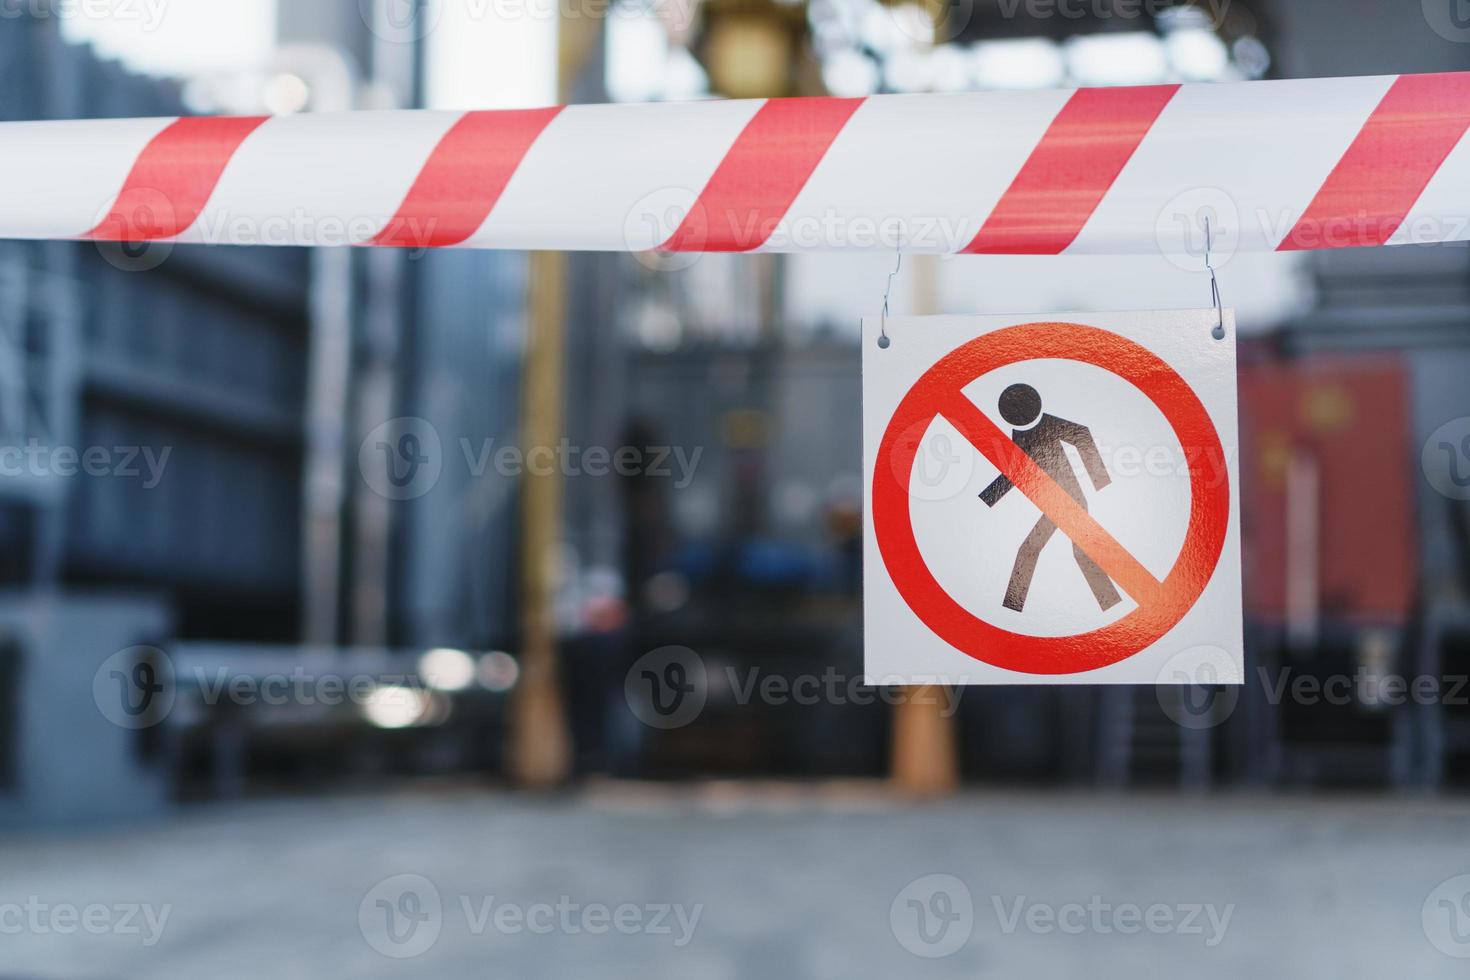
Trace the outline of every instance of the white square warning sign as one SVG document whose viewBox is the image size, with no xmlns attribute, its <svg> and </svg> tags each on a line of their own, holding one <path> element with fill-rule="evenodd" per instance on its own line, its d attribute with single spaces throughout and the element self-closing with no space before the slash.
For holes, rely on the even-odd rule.
<svg viewBox="0 0 1470 980">
<path fill-rule="evenodd" d="M 1013 317 L 906 317 L 864 321 L 865 672 L 870 683 L 1026 684 L 1051 683 L 1239 684 L 1243 676 L 1235 330 L 1228 310 L 1218 339 L 1219 314 L 1213 310 Z"/>
</svg>

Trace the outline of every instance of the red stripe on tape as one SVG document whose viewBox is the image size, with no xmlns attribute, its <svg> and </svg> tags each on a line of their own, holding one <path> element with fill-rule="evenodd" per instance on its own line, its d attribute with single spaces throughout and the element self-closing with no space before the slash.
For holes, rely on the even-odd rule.
<svg viewBox="0 0 1470 980">
<path fill-rule="evenodd" d="M 1278 251 L 1382 245 L 1394 234 L 1429 182 L 1470 126 L 1470 76 L 1462 72 L 1401 76 L 1391 86 L 1294 227 L 1278 246 Z"/>
<path fill-rule="evenodd" d="M 172 238 L 184 232 L 196 221 L 214 191 L 227 164 L 245 139 L 270 117 L 184 117 L 170 124 L 150 141 L 136 161 L 107 216 L 82 238 L 107 241 L 138 242 Z"/>
<path fill-rule="evenodd" d="M 450 247 L 465 242 L 483 225 L 528 151 L 562 107 L 540 109 L 467 112 L 441 139 L 392 220 L 369 244 L 375 245 L 426 248 Z"/>
<path fill-rule="evenodd" d="M 1077 90 L 1065 104 L 964 253 L 987 254 L 1059 254 L 1073 242 L 1176 91 L 1179 85 L 1149 86 Z"/>
<path fill-rule="evenodd" d="M 864 100 L 860 98 L 817 97 L 768 100 L 749 121 L 710 178 L 693 207 L 661 249 L 667 251 L 735 252 L 753 250 L 765 244 L 849 118 Z"/>
</svg>

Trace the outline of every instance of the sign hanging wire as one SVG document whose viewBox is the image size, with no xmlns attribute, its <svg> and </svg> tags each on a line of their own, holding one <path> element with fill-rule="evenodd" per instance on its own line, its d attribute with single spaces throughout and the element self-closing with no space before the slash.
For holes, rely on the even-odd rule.
<svg viewBox="0 0 1470 980">
<path fill-rule="evenodd" d="M 1204 261 L 1210 275 L 1212 303 L 1217 314 L 1217 323 L 1212 332 L 1213 339 L 1222 340 L 1225 336 L 1225 330 L 1223 322 L 1223 308 L 1221 294 L 1215 269 L 1212 263 L 1211 255 L 1212 239 L 1209 215 L 1205 215 L 1203 221 L 1205 236 Z"/>
<path fill-rule="evenodd" d="M 895 267 L 888 277 L 883 300 L 882 313 L 880 320 L 880 335 L 877 344 L 880 349 L 886 349 L 891 345 L 891 341 L 886 332 L 886 320 L 889 313 L 889 305 L 891 292 L 894 279 L 901 269 L 902 259 L 901 245 L 897 250 L 897 259 Z"/>
</svg>

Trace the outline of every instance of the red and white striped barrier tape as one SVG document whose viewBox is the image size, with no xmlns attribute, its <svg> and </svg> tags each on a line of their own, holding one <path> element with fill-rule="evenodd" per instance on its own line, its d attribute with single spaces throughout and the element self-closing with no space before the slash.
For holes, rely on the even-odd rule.
<svg viewBox="0 0 1470 980">
<path fill-rule="evenodd" d="M 1212 215 L 1216 250 L 1286 250 L 1470 239 L 1470 73 L 1052 91 L 585 106 L 494 112 L 372 112 L 257 118 L 184 118 L 0 124 L 0 237 L 234 243 L 617 250 L 720 251 L 859 249 L 1012 254 L 1198 252 L 1200 216 Z"/>
</svg>

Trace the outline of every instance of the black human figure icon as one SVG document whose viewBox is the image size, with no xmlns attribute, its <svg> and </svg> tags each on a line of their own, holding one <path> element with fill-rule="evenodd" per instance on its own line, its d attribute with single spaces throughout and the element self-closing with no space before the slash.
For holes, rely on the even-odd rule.
<svg viewBox="0 0 1470 980">
<path fill-rule="evenodd" d="M 1002 417 L 1013 426 L 1012 439 L 1031 459 L 1084 509 L 1088 506 L 1080 483 L 1063 448 L 1064 443 L 1072 445 L 1078 452 L 1095 489 L 1101 490 L 1112 482 L 1088 427 L 1042 412 L 1041 396 L 1032 386 L 1019 383 L 1010 385 L 999 396 L 999 409 Z M 1041 551 L 1058 528 L 1053 521 L 1044 514 L 1029 533 L 1019 549 L 1003 603 L 1004 607 L 1022 612 Z M 1074 542 L 1074 557 L 1101 609 L 1105 611 L 1122 600 L 1108 575 Z M 1013 487 L 1013 483 L 1002 473 L 978 495 L 991 508 Z"/>
</svg>

